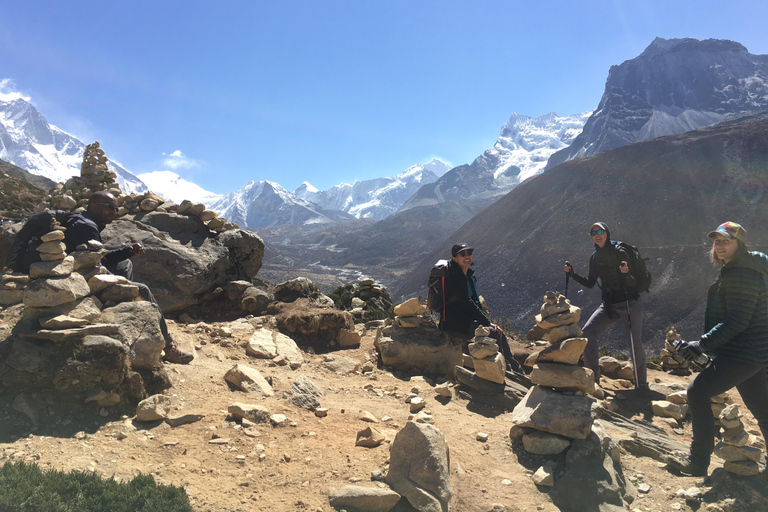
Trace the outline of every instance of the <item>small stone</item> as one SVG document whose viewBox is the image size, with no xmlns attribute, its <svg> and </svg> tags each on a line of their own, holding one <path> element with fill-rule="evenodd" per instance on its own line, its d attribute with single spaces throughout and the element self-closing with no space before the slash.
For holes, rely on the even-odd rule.
<svg viewBox="0 0 768 512">
<path fill-rule="evenodd" d="M 479 432 L 476 435 L 476 440 L 482 442 L 487 442 L 488 438 L 488 434 L 487 433 Z"/>
</svg>

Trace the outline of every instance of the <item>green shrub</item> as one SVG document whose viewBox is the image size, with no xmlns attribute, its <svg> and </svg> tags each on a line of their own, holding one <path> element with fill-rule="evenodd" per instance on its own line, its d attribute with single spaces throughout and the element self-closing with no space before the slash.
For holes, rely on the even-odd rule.
<svg viewBox="0 0 768 512">
<path fill-rule="evenodd" d="M 186 493 L 182 487 L 157 485 L 151 475 L 139 475 L 129 482 L 121 483 L 112 478 L 104 479 L 92 473 L 73 472 L 69 473 L 53 470 L 43 470 L 33 464 L 7 462 L 0 469 L 0 512 L 100 512 L 104 511 L 117 512 L 193 512 Z"/>
<path fill-rule="evenodd" d="M 336 308 L 340 310 L 346 310 L 351 309 L 353 294 L 355 286 L 349 283 L 348 285 L 339 287 L 328 295 L 334 302 Z"/>
</svg>

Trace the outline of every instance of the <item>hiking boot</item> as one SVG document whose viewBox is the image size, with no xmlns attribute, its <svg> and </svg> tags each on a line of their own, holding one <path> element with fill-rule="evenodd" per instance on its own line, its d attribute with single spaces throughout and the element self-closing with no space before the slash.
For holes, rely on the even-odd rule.
<svg viewBox="0 0 768 512">
<path fill-rule="evenodd" d="M 186 352 L 179 349 L 175 341 L 169 337 L 165 344 L 163 360 L 167 362 L 178 364 L 189 364 L 194 358 L 194 354 L 191 352 Z"/>
<path fill-rule="evenodd" d="M 667 467 L 687 475 L 701 477 L 707 476 L 708 464 L 701 464 L 691 461 L 690 457 L 686 457 L 681 459 L 669 456 L 667 458 Z"/>
</svg>

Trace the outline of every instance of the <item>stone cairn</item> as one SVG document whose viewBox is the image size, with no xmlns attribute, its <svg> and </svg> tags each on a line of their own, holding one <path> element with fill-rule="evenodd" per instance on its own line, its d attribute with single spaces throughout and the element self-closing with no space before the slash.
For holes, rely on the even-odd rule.
<svg viewBox="0 0 768 512">
<path fill-rule="evenodd" d="M 674 349 L 673 342 L 683 339 L 676 331 L 673 325 L 666 334 L 665 346 L 661 351 L 662 360 L 661 364 L 663 370 L 669 373 L 677 375 L 690 375 L 689 363 Z"/>
<path fill-rule="evenodd" d="M 415 328 L 428 321 L 423 315 L 429 311 L 426 307 L 419 303 L 418 298 L 412 298 L 394 307 L 395 317 L 393 321 L 393 325 L 405 328 Z"/>
<path fill-rule="evenodd" d="M 168 202 L 158 194 L 150 191 L 140 194 L 123 194 L 116 180 L 117 174 L 107 167 L 108 159 L 97 141 L 85 147 L 80 176 L 74 176 L 65 182 L 57 184 L 51 191 L 47 199 L 35 208 L 39 212 L 49 208 L 82 212 L 86 208 L 90 196 L 97 191 L 108 191 L 116 197 L 119 206 L 118 217 L 126 215 L 157 211 L 197 217 L 204 223 L 209 230 L 218 233 L 238 228 L 237 224 L 228 222 L 225 218 L 220 218 L 216 212 L 207 208 L 204 204 L 185 200 L 178 204 Z"/>
<path fill-rule="evenodd" d="M 524 364 L 533 367 L 530 378 L 533 385 L 523 399 L 512 412 L 513 426 L 509 434 L 512 439 L 522 438 L 523 447 L 527 452 L 542 455 L 556 455 L 566 450 L 574 439 L 585 439 L 591 432 L 595 417 L 596 401 L 589 394 L 599 394 L 600 390 L 595 386 L 594 373 L 589 369 L 577 365 L 587 343 L 576 323 L 580 316 L 580 308 L 571 305 L 569 300 L 557 292 L 546 292 L 540 314 L 536 316 L 537 332 L 546 348 L 530 355 Z"/>
<path fill-rule="evenodd" d="M 496 340 L 490 337 L 490 330 L 484 326 L 480 326 L 475 330 L 474 337 L 468 346 L 468 351 L 472 359 L 473 366 L 476 376 L 482 379 L 501 384 L 505 384 L 505 361 L 503 355 L 499 352 L 499 348 Z"/>
<path fill-rule="evenodd" d="M 351 312 L 355 318 L 360 319 L 364 316 L 366 311 L 380 310 L 387 313 L 393 304 L 389 295 L 386 289 L 371 278 L 362 278 L 358 280 L 357 285 L 353 293 Z"/>
<path fill-rule="evenodd" d="M 737 404 L 733 403 L 729 395 L 725 393 L 712 398 L 712 410 L 717 424 L 721 429 L 721 440 L 715 447 L 713 453 L 725 461 L 723 469 L 732 473 L 745 476 L 758 474 L 763 453 L 761 449 L 750 445 L 750 435 L 745 429 L 741 419 L 742 415 Z"/>
<path fill-rule="evenodd" d="M 133 370 L 153 372 L 160 361 L 164 344 L 159 328 L 160 313 L 154 305 L 145 301 L 137 302 L 135 307 L 121 308 L 124 304 L 139 301 L 139 288 L 123 277 L 110 274 L 99 263 L 107 251 L 100 242 L 93 240 L 79 246 L 69 255 L 64 254 L 63 231 L 59 227 L 45 235 L 42 253 L 48 260 L 32 264 L 23 296 L 24 309 L 18 332 L 19 337 L 11 349 L 13 356 L 5 363 L 14 371 L 27 378 L 16 378 L 24 389 L 52 387 L 58 391 L 86 391 L 86 402 L 94 402 L 103 407 L 115 405 L 123 401 L 143 398 L 141 379 Z M 131 324 L 138 322 L 137 335 L 126 334 Z M 55 252 L 45 244 L 60 244 L 59 252 Z M 28 340 L 48 349 L 40 352 Z M 26 355 L 30 350 L 38 356 Z"/>
</svg>

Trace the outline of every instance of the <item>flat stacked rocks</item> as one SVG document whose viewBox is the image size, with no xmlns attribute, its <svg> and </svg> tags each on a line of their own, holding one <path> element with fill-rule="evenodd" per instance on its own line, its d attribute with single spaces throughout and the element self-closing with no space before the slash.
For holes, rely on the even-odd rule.
<svg viewBox="0 0 768 512">
<path fill-rule="evenodd" d="M 669 373 L 677 375 L 690 375 L 689 363 L 674 349 L 673 343 L 682 339 L 673 325 L 666 334 L 665 347 L 661 351 L 662 360 L 661 365 L 663 370 Z"/>
<path fill-rule="evenodd" d="M 714 454 L 725 461 L 723 468 L 727 471 L 741 475 L 757 475 L 760 470 L 759 464 L 762 459 L 762 450 L 753 446 L 749 446 L 751 436 L 746 431 L 741 420 L 741 414 L 737 404 L 729 404 L 722 409 L 717 417 L 720 424 L 723 429 L 721 441 L 714 447 Z M 713 414 L 720 408 L 713 407 Z"/>
<path fill-rule="evenodd" d="M 474 333 L 474 337 L 468 346 L 468 351 L 472 359 L 474 371 L 477 377 L 500 384 L 505 384 L 505 360 L 498 347 L 496 340 L 489 337 L 490 331 L 486 326 L 479 326 Z"/>
<path fill-rule="evenodd" d="M 536 316 L 537 327 L 542 338 L 550 344 L 544 349 L 531 355 L 526 361 L 526 366 L 533 366 L 533 370 L 529 376 L 533 385 L 526 396 L 514 409 L 512 415 L 514 425 L 510 433 L 511 438 L 522 436 L 525 449 L 531 453 L 542 454 L 557 454 L 569 447 L 572 439 L 585 439 L 591 432 L 596 413 L 596 401 L 587 395 L 596 392 L 593 371 L 577 365 L 587 343 L 587 339 L 579 337 L 582 331 L 576 326 L 580 313 L 580 308 L 571 305 L 569 300 L 557 292 L 547 292 L 540 314 Z"/>
<path fill-rule="evenodd" d="M 15 272 L 4 274 L 0 277 L 0 305 L 7 306 L 17 304 L 22 302 L 24 289 L 29 280 L 29 276 L 25 274 Z"/>
<path fill-rule="evenodd" d="M 430 312 L 427 308 L 419 303 L 417 298 L 412 298 L 394 307 L 395 319 L 394 317 L 393 325 L 405 328 L 415 328 L 428 321 L 424 316 L 424 314 Z"/>
</svg>

